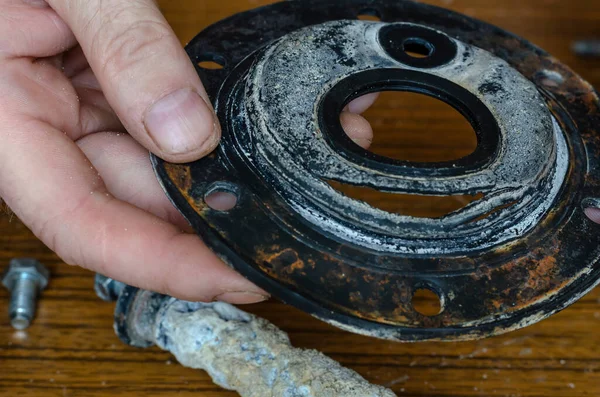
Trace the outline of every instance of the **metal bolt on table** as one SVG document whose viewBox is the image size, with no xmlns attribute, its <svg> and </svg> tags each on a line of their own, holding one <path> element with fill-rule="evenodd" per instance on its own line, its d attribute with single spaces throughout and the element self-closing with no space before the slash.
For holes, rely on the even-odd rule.
<svg viewBox="0 0 600 397">
<path fill-rule="evenodd" d="M 23 330 L 29 327 L 35 315 L 36 305 L 38 294 L 47 286 L 49 279 L 49 271 L 41 263 L 34 259 L 24 258 L 12 259 L 2 277 L 2 283 L 11 293 L 9 308 L 9 314 L 12 327 L 18 330 Z"/>
</svg>

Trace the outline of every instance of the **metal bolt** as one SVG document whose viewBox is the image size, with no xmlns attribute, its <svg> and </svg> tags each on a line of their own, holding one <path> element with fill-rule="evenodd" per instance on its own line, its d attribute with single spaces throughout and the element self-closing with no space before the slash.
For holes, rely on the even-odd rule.
<svg viewBox="0 0 600 397">
<path fill-rule="evenodd" d="M 117 300 L 121 292 L 124 288 L 125 284 L 107 277 L 100 274 L 96 274 L 94 288 L 97 296 L 102 300 L 111 302 Z"/>
<path fill-rule="evenodd" d="M 575 54 L 581 57 L 589 57 L 596 58 L 600 57 L 600 40 L 580 40 L 582 41 L 577 41 L 572 44 L 572 49 Z"/>
<path fill-rule="evenodd" d="M 2 283 L 11 293 L 9 308 L 9 314 L 12 326 L 18 330 L 23 330 L 29 327 L 34 316 L 36 308 L 36 304 L 38 293 L 42 291 L 47 285 L 49 278 L 49 271 L 40 263 L 36 259 L 23 258 L 11 260 L 7 269 L 2 277 Z"/>
</svg>

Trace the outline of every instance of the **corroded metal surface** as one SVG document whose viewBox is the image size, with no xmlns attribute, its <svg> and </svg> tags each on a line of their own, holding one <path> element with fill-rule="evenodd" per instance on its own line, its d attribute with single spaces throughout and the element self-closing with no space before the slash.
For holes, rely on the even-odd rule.
<svg viewBox="0 0 600 397">
<path fill-rule="evenodd" d="M 217 385 L 229 390 L 235 390 L 243 397 L 284 396 L 325 397 L 391 397 L 395 395 L 392 391 L 383 387 L 370 384 L 358 374 L 317 351 L 294 348 L 285 333 L 267 321 L 222 302 L 196 303 L 183 301 L 163 295 L 126 286 L 117 298 L 115 314 L 115 332 L 124 343 L 137 347 L 149 347 L 155 345 L 172 353 L 183 366 L 205 370 Z"/>
<path fill-rule="evenodd" d="M 288 1 L 237 15 L 206 29 L 186 47 L 193 61 L 213 60 L 225 64 L 223 70 L 198 70 L 215 104 L 225 134 L 220 148 L 208 157 L 192 164 L 176 165 L 154 159 L 157 174 L 169 196 L 205 240 L 224 261 L 279 298 L 341 328 L 373 336 L 406 341 L 468 339 L 502 333 L 531 324 L 569 305 L 599 282 L 600 228 L 585 217 L 580 205 L 585 198 L 600 197 L 600 170 L 598 146 L 599 106 L 597 93 L 564 65 L 531 44 L 497 28 L 446 10 L 406 1 L 342 0 L 338 1 Z M 478 135 L 478 149 L 466 158 L 444 163 L 408 163 L 382 158 L 357 147 L 343 135 L 337 116 L 345 103 L 364 93 L 386 89 L 415 91 L 437 97 L 453 105 L 471 121 Z M 440 219 L 419 219 L 387 213 L 342 195 L 326 182 L 332 180 L 373 187 L 387 192 L 436 195 L 481 194 L 481 199 Z M 414 291 L 425 288 L 436 292 L 442 303 L 442 312 L 434 317 L 421 314 L 412 305 Z M 205 202 L 205 194 L 216 189 L 237 195 L 237 207 L 225 212 L 212 209 Z M 405 57 L 399 45 L 409 38 L 437 49 L 422 60 Z M 381 15 L 382 23 L 357 21 L 355 16 L 366 13 Z"/>
</svg>

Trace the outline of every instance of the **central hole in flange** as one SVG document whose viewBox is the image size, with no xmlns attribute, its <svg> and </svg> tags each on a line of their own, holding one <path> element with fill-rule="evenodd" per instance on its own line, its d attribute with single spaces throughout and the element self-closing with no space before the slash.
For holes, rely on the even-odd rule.
<svg viewBox="0 0 600 397">
<path fill-rule="evenodd" d="M 360 146 L 378 155 L 399 160 L 428 163 L 448 161 L 462 158 L 474 152 L 477 146 L 477 136 L 470 122 L 453 107 L 440 100 L 424 94 L 402 91 L 386 91 L 375 94 L 370 94 L 354 101 L 344 110 L 362 113 L 360 117 L 355 114 L 350 116 L 341 114 L 342 125 L 349 136 Z M 347 196 L 364 202 L 387 212 L 423 218 L 438 218 L 465 207 L 472 202 L 481 199 L 483 195 L 465 195 L 431 196 L 388 193 L 365 187 L 346 184 L 333 181 L 327 181 L 332 187 Z"/>
<path fill-rule="evenodd" d="M 398 91 L 384 91 L 376 98 L 373 93 L 355 100 L 344 110 L 360 113 L 363 119 L 341 115 L 342 125 L 351 139 L 361 146 L 376 154 L 398 160 L 417 162 L 437 162 L 457 160 L 474 152 L 477 147 L 477 135 L 470 122 L 452 106 L 431 96 L 412 92 Z M 350 117 L 352 122 L 347 122 Z"/>
</svg>

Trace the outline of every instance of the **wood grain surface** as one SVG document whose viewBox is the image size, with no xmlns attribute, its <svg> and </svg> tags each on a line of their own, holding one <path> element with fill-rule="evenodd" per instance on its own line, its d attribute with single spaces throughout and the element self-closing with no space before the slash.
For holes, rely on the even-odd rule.
<svg viewBox="0 0 600 397">
<path fill-rule="evenodd" d="M 600 396 L 600 291 L 596 290 L 565 311 L 541 323 L 514 333 L 477 342 L 401 344 L 371 339 L 340 331 L 273 300 L 247 309 L 270 320 L 289 333 L 295 346 L 320 350 L 358 372 L 372 382 L 390 387 L 400 396 Z M 0 218 L 0 267 L 14 257 L 31 256 L 43 261 L 52 270 L 52 280 L 39 303 L 38 317 L 27 332 L 15 332 L 10 328 L 7 316 L 8 296 L 4 290 L 0 291 L 0 396 L 89 397 L 105 396 L 150 397 L 181 396 L 214 397 L 237 396 L 214 385 L 205 373 L 180 367 L 170 355 L 155 348 L 140 350 L 122 345 L 112 330 L 113 304 L 100 302 L 93 293 L 93 274 L 64 264 L 46 248 L 15 217 L 5 214 Z M 428 1 L 490 22 L 525 37 L 558 57 L 595 85 L 600 87 L 600 61 L 578 59 L 570 51 L 571 40 L 600 37 L 600 3 L 596 0 L 507 0 L 501 1 L 465 0 Z M 468 150 L 471 133 L 460 118 L 432 103 L 426 103 L 385 95 L 366 115 L 376 129 L 375 150 L 386 150 L 389 156 L 445 156 L 450 151 Z M 207 24 L 234 13 L 272 2 L 256 0 L 166 0 L 158 2 L 184 44 Z M 420 213 L 445 205 L 431 201 Z M 456 131 L 450 140 L 435 131 Z M 406 211 L 412 206 L 405 202 L 395 210 Z M 380 196 L 379 203 L 383 206 L 386 198 Z"/>
</svg>

